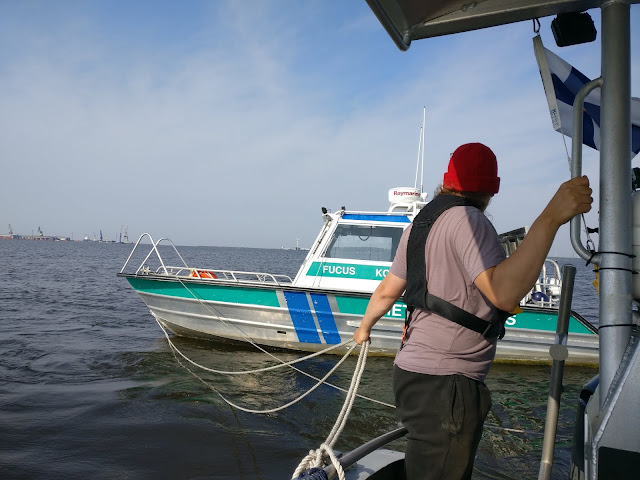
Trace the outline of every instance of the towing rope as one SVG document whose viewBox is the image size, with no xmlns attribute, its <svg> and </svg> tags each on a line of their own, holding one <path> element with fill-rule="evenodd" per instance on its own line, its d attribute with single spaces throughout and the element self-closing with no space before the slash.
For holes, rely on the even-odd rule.
<svg viewBox="0 0 640 480">
<path fill-rule="evenodd" d="M 353 339 L 332 346 L 319 352 L 287 362 L 269 353 L 269 355 L 281 362 L 280 364 L 259 369 L 240 371 L 230 371 L 216 370 L 199 364 L 192 360 L 179 350 L 171 340 L 166 330 L 153 312 L 152 314 L 161 329 L 176 359 L 184 368 L 218 395 L 227 404 L 244 412 L 260 414 L 273 413 L 283 410 L 303 399 L 322 384 L 333 388 L 349 395 L 350 390 L 345 389 L 332 384 L 326 381 L 328 377 L 332 375 L 358 345 L 353 344 L 336 364 L 324 377 L 319 378 L 293 366 L 293 364 L 309 359 L 331 350 L 354 342 Z M 294 400 L 274 409 L 258 410 L 249 409 L 236 404 L 227 399 L 221 392 L 204 380 L 183 364 L 176 355 L 176 353 L 188 362 L 200 369 L 213 373 L 220 374 L 250 374 L 262 372 L 287 366 L 300 373 L 310 378 L 314 379 L 317 383 L 312 387 Z M 356 397 L 391 408 L 395 408 L 395 405 L 391 404 L 359 394 L 354 394 Z"/>
<path fill-rule="evenodd" d="M 355 341 L 352 339 L 347 340 L 339 344 L 331 345 L 322 350 L 290 362 L 286 362 L 259 345 L 240 328 L 235 323 L 227 321 L 223 315 L 200 298 L 179 278 L 177 279 L 191 295 L 196 300 L 217 319 L 227 326 L 236 328 L 247 342 L 266 355 L 278 362 L 280 364 L 262 369 L 246 371 L 221 371 L 208 368 L 193 361 L 180 351 L 171 340 L 165 329 L 153 312 L 151 312 L 164 334 L 167 341 L 172 350 L 177 353 L 187 361 L 193 365 L 203 370 L 219 374 L 245 374 L 276 369 L 285 366 L 289 367 L 297 372 L 325 385 L 343 393 L 348 393 L 347 389 L 338 386 L 326 381 L 327 376 L 321 379 L 294 366 L 295 364 L 312 358 L 349 344 Z M 357 397 L 377 404 L 391 408 L 396 408 L 395 405 L 363 395 L 357 394 Z M 206 383 L 203 379 L 194 374 L 197 378 Z M 347 354 L 348 355 L 355 347 L 355 345 Z M 218 391 L 210 387 L 219 395 Z M 193 374 L 191 370 L 187 370 Z"/>
<path fill-rule="evenodd" d="M 362 374 L 364 372 L 370 341 L 367 341 L 362 344 L 357 364 L 353 374 L 351 385 L 343 406 L 333 427 L 326 440 L 315 450 L 310 450 L 309 454 L 303 459 L 292 476 L 292 480 L 296 479 L 307 470 L 313 468 L 321 468 L 324 464 L 328 464 L 328 457 L 333 465 L 340 480 L 345 480 L 343 468 L 332 449 L 343 430 L 347 419 L 353 405 Z"/>
</svg>

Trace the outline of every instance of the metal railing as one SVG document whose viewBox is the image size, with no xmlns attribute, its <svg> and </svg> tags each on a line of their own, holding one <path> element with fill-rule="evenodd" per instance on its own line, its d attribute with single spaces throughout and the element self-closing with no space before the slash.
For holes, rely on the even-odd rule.
<svg viewBox="0 0 640 480">
<path fill-rule="evenodd" d="M 552 308 L 557 308 L 560 298 L 562 283 L 562 276 L 559 264 L 553 259 L 547 258 L 544 263 L 538 279 L 532 290 L 522 299 L 521 306 L 534 304 L 533 305 Z"/>
<path fill-rule="evenodd" d="M 155 242 L 149 233 L 144 233 L 139 238 L 121 270 L 120 274 L 124 273 L 134 254 L 144 238 L 148 238 L 151 243 L 149 252 L 135 271 L 135 276 L 158 275 L 177 277 L 184 279 L 195 279 L 209 281 L 240 283 L 253 283 L 278 285 L 294 283 L 288 275 L 274 274 L 262 272 L 254 272 L 214 269 L 189 267 L 171 240 L 167 238 L 162 238 Z M 161 242 L 166 242 L 171 246 L 182 263 L 182 266 L 172 266 L 166 265 L 158 249 Z M 161 266 L 152 270 L 148 265 L 149 260 L 155 254 Z"/>
</svg>

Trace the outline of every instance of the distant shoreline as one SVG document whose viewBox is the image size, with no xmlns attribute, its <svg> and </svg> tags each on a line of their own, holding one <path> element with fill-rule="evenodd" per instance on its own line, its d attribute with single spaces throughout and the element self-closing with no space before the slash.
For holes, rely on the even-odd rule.
<svg viewBox="0 0 640 480">
<path fill-rule="evenodd" d="M 88 243 L 119 243 L 124 244 L 130 242 L 118 242 L 114 240 L 93 240 L 83 239 L 77 240 L 70 237 L 56 236 L 27 236 L 17 235 L 0 235 L 0 240 L 15 240 L 50 241 L 60 241 Z"/>
</svg>

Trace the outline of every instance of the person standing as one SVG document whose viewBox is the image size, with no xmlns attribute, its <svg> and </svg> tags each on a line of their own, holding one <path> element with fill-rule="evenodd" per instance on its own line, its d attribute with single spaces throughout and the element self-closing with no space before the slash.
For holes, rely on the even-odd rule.
<svg viewBox="0 0 640 480">
<path fill-rule="evenodd" d="M 483 212 L 500 187 L 496 156 L 490 148 L 480 143 L 470 143 L 458 147 L 452 155 L 441 186 L 433 199 L 404 232 L 389 272 L 373 293 L 360 325 L 353 337 L 358 344 L 369 340 L 371 329 L 403 294 L 408 307 L 407 322 L 401 346 L 394 362 L 393 382 L 397 412 L 408 431 L 405 458 L 405 479 L 470 479 L 476 451 L 481 438 L 484 421 L 491 407 L 491 395 L 484 382 L 494 358 L 498 337 L 507 312 L 514 310 L 535 284 L 559 227 L 576 215 L 590 211 L 592 200 L 588 177 L 584 176 L 564 182 L 532 225 L 523 241 L 513 254 L 506 258 L 495 229 Z"/>
</svg>

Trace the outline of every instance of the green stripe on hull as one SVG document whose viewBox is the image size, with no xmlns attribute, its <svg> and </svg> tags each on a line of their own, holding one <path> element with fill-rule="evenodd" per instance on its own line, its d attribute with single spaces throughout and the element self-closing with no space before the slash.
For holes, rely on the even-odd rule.
<svg viewBox="0 0 640 480">
<path fill-rule="evenodd" d="M 541 330 L 546 331 L 551 331 L 555 332 L 557 328 L 557 315 L 552 313 L 540 312 L 529 312 L 525 311 L 509 318 L 504 324 L 508 327 L 515 328 Z M 569 333 L 580 334 L 594 334 L 588 328 L 583 325 L 576 319 L 571 316 L 569 324 Z"/>
<path fill-rule="evenodd" d="M 527 329 L 549 331 L 555 332 L 557 327 L 557 315 L 552 313 L 540 312 L 523 312 L 508 318 L 506 326 L 513 329 Z M 349 297 L 336 295 L 336 300 L 340 313 L 352 314 L 360 316 L 364 315 L 369 299 L 361 297 Z M 569 333 L 578 334 L 594 334 L 590 330 L 573 317 L 571 316 L 569 326 Z M 395 304 L 390 312 L 384 317 L 404 319 L 406 306 L 400 302 Z"/>
<path fill-rule="evenodd" d="M 340 313 L 347 314 L 351 314 L 363 316 L 369 301 L 369 297 L 351 297 L 336 295 L 336 301 Z M 384 317 L 404 319 L 405 317 L 405 311 L 406 307 L 404 303 L 398 302 L 392 308 Z"/>
<path fill-rule="evenodd" d="M 223 302 L 250 305 L 257 305 L 273 307 L 280 307 L 277 295 L 275 290 L 258 288 L 232 287 L 217 284 L 185 283 L 188 289 L 179 282 L 175 281 L 161 281 L 148 279 L 132 278 L 127 278 L 132 287 L 138 292 L 142 292 L 172 297 L 186 298 L 193 299 L 194 295 L 201 300 Z"/>
<path fill-rule="evenodd" d="M 259 288 L 243 287 L 231 287 L 219 284 L 187 283 L 189 290 L 178 281 L 163 281 L 139 278 L 126 278 L 136 291 L 178 298 L 194 298 L 192 291 L 198 299 L 245 305 L 256 305 L 272 307 L 280 307 L 276 290 Z M 557 318 L 556 314 L 545 312 L 532 312 L 526 311 L 510 317 L 506 322 L 506 326 L 511 329 L 528 329 L 554 332 L 556 328 Z M 345 295 L 334 295 L 339 311 L 332 313 L 350 314 L 363 317 L 370 297 L 356 297 Z M 594 334 L 576 319 L 571 316 L 569 326 L 569 334 Z M 386 318 L 404 319 L 406 307 L 404 303 L 398 302 L 393 307 L 390 312 L 385 315 Z"/>
</svg>

